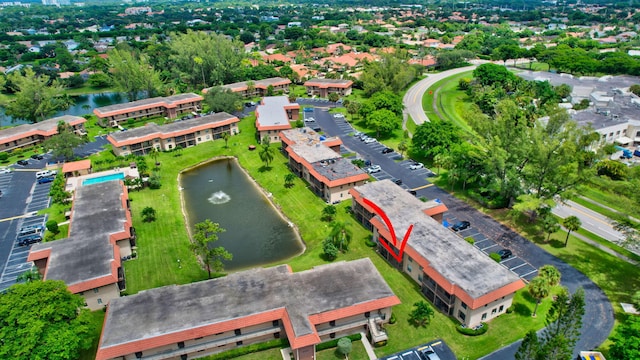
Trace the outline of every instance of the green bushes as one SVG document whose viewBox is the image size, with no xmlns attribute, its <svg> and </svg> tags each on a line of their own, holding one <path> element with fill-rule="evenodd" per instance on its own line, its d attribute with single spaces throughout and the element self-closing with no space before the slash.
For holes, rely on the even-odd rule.
<svg viewBox="0 0 640 360">
<path fill-rule="evenodd" d="M 469 244 L 474 245 L 475 241 L 476 240 L 472 237 L 466 237 L 463 239 L 469 243 Z"/>
<path fill-rule="evenodd" d="M 340 339 L 333 339 L 333 340 L 322 343 L 316 345 L 316 352 L 336 347 L 339 340 Z M 346 337 L 348 338 L 352 341 L 357 341 L 361 340 L 362 336 L 359 334 L 353 334 Z"/>
<path fill-rule="evenodd" d="M 476 336 L 481 335 L 487 332 L 488 328 L 488 327 L 487 323 L 482 322 L 480 327 L 476 329 L 472 328 L 463 327 L 462 325 L 457 326 L 456 329 L 459 333 L 470 336 Z"/>
<path fill-rule="evenodd" d="M 496 253 L 490 253 L 489 256 L 490 258 L 499 263 L 502 260 L 500 255 Z"/>
<path fill-rule="evenodd" d="M 239 348 L 230 350 L 225 352 L 208 357 L 205 359 L 214 360 L 223 360 L 236 358 L 240 356 L 258 352 L 275 348 L 283 348 L 289 346 L 289 342 L 285 339 L 279 339 L 262 343 L 254 344 Z"/>
</svg>

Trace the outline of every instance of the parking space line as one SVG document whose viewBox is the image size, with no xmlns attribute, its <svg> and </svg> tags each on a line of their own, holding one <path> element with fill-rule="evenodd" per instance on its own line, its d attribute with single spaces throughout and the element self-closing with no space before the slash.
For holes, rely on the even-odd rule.
<svg viewBox="0 0 640 360">
<path fill-rule="evenodd" d="M 435 185 L 432 183 L 430 183 L 416 188 L 411 189 L 411 190 L 415 191 L 427 188 Z"/>
<path fill-rule="evenodd" d="M 512 268 L 510 268 L 511 271 L 515 271 L 514 270 L 524 266 L 529 265 L 528 263 L 525 263 L 521 264 Z"/>
<path fill-rule="evenodd" d="M 484 251 L 487 249 L 498 246 L 499 248 L 499 245 L 494 243 L 493 245 L 480 249 Z"/>
<path fill-rule="evenodd" d="M 522 275 L 519 277 L 523 278 L 529 275 L 536 273 L 539 270 L 535 269 L 534 270 L 528 273 Z"/>
</svg>

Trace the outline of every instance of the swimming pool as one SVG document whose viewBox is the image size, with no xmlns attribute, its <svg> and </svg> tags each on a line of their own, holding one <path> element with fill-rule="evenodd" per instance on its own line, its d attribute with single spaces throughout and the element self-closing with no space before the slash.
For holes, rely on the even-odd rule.
<svg viewBox="0 0 640 360">
<path fill-rule="evenodd" d="M 124 173 L 114 173 L 116 174 L 105 175 L 97 177 L 87 179 L 83 180 L 82 184 L 83 186 L 95 184 L 114 180 L 123 180 L 125 176 L 124 177 Z"/>
</svg>

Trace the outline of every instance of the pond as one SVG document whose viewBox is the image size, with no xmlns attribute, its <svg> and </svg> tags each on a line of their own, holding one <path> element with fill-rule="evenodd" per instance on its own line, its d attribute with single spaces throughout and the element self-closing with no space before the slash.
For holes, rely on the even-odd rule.
<svg viewBox="0 0 640 360">
<path fill-rule="evenodd" d="M 225 271 L 234 271 L 281 261 L 296 256 L 304 251 L 304 246 L 293 225 L 281 215 L 264 193 L 237 163 L 236 159 L 231 158 L 212 161 L 187 170 L 180 175 L 179 181 L 182 191 L 183 206 L 187 217 L 187 226 L 193 229 L 196 223 L 209 219 L 218 224 L 227 231 L 220 233 L 215 246 L 222 246 L 233 255 L 233 260 L 225 262 Z"/>
</svg>

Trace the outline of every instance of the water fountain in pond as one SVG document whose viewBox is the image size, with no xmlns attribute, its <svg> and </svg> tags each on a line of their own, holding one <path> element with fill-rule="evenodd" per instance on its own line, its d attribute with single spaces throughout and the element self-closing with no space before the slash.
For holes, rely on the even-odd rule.
<svg viewBox="0 0 640 360">
<path fill-rule="evenodd" d="M 216 205 L 223 204 L 229 202 L 231 199 L 229 195 L 222 191 L 218 191 L 214 193 L 208 198 L 209 202 Z"/>
</svg>

